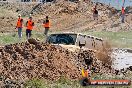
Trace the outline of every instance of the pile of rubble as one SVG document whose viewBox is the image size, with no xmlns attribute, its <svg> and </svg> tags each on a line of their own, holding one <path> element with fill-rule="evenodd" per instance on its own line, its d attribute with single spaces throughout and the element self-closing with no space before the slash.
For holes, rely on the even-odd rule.
<svg viewBox="0 0 132 88">
<path fill-rule="evenodd" d="M 58 45 L 54 45 L 46 44 L 42 42 L 38 42 L 38 41 L 34 39 L 30 39 L 26 42 L 19 43 L 7 45 L 3 47 L 0 48 L 0 73 L 1 77 L 4 76 L 4 77 L 9 79 L 10 80 L 20 80 L 23 82 L 26 80 L 31 80 L 29 79 L 35 78 L 51 80 L 57 80 L 61 77 L 63 76 L 69 79 L 78 79 L 81 75 L 81 71 L 80 73 L 81 68 L 86 66 L 86 64 L 91 64 L 95 66 L 93 67 L 99 70 L 97 71 L 102 71 L 97 68 L 100 67 L 101 62 L 98 62 L 98 60 L 96 60 L 94 52 L 92 50 L 84 51 L 83 51 L 78 54 L 76 54 Z M 1 79 L 5 81 L 6 79 Z"/>
<path fill-rule="evenodd" d="M 43 43 L 31 44 L 28 42 L 24 43 L 7 45 L 0 50 L 1 54 L 0 57 L 1 55 L 0 63 L 1 61 L 1 68 L 0 73 L 1 73 L 6 76 L 12 79 L 22 79 L 24 80 L 34 78 L 32 77 L 39 78 L 45 78 L 50 80 L 54 80 L 61 76 L 62 75 L 66 76 L 66 77 L 74 79 L 78 78 L 78 69 L 68 60 L 72 58 L 73 58 L 72 53 L 71 55 L 68 51 L 61 49 L 63 48 L 59 48 L 56 46 L 45 44 Z"/>
<path fill-rule="evenodd" d="M 4 47 L 0 48 L 0 75 L 12 80 L 19 80 L 23 81 L 32 79 L 33 78 L 45 79 L 52 80 L 56 80 L 60 78 L 62 76 L 66 77 L 69 79 L 78 79 L 80 75 L 80 73 L 77 68 L 73 63 L 71 63 L 70 59 L 73 60 L 74 56 L 69 52 L 66 50 L 65 50 L 58 46 L 55 46 L 38 42 L 34 43 L 31 39 L 31 42 L 29 39 L 29 42 L 7 45 Z"/>
</svg>

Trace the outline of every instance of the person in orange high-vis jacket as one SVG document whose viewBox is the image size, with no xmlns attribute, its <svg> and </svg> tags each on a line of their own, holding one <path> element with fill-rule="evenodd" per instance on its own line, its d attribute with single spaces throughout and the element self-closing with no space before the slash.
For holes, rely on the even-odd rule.
<svg viewBox="0 0 132 88">
<path fill-rule="evenodd" d="M 81 85 L 87 86 L 86 85 L 91 83 L 91 79 L 90 76 L 91 78 L 90 73 L 88 68 L 87 70 L 83 68 L 81 71 L 82 75 Z"/>
<path fill-rule="evenodd" d="M 88 78 L 89 77 L 88 70 L 86 70 L 82 69 L 81 74 L 82 72 L 82 76 L 85 78 Z"/>
<path fill-rule="evenodd" d="M 46 16 L 46 19 L 43 23 L 44 29 L 45 27 L 44 35 L 48 36 L 47 35 L 50 27 L 50 22 L 48 16 Z"/>
<path fill-rule="evenodd" d="M 22 36 L 22 27 L 23 19 L 22 19 L 20 14 L 19 13 L 18 20 L 16 26 L 16 27 L 18 30 L 18 35 L 20 39 Z"/>
<path fill-rule="evenodd" d="M 31 33 L 33 29 L 34 23 L 32 20 L 32 17 L 29 17 L 29 19 L 26 23 L 26 28 L 27 26 L 26 32 L 26 36 L 28 40 L 31 36 L 33 34 Z"/>
<path fill-rule="evenodd" d="M 123 6 L 121 12 L 122 13 L 121 16 L 122 19 L 121 20 L 122 23 L 124 23 L 125 15 L 125 10 Z"/>
</svg>

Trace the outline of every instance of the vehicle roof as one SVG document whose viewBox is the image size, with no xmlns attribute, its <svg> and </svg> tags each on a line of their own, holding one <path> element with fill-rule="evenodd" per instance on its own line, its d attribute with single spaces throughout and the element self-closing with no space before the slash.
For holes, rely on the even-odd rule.
<svg viewBox="0 0 132 88">
<path fill-rule="evenodd" d="M 49 35 L 58 34 L 77 34 L 79 33 L 69 32 L 63 32 L 59 33 L 53 33 Z"/>
</svg>

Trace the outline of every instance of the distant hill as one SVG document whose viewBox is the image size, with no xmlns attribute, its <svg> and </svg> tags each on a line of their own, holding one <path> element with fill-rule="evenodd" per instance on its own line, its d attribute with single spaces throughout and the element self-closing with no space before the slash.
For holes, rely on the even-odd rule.
<svg viewBox="0 0 132 88">
<path fill-rule="evenodd" d="M 33 18 L 33 19 L 35 22 L 35 30 L 40 32 L 44 30 L 43 29 L 42 23 L 45 18 L 46 14 L 47 15 L 49 16 L 52 23 L 51 24 L 51 31 L 60 31 L 58 30 L 65 31 L 72 31 L 79 32 L 91 30 L 94 31 L 102 31 L 100 30 L 109 31 L 118 31 L 123 30 L 125 31 L 132 30 L 131 28 L 132 24 L 132 11 L 131 9 L 132 7 L 128 7 L 126 8 L 126 12 L 125 23 L 122 24 L 120 20 L 121 20 L 120 16 L 121 12 L 113 7 L 111 7 L 108 5 L 107 5 L 100 3 L 97 4 L 97 8 L 99 13 L 99 20 L 97 21 L 93 20 L 93 14 L 92 10 L 95 5 L 96 4 L 90 1 L 85 1 L 77 2 L 79 1 L 74 2 L 62 0 L 58 0 L 55 2 L 50 2 L 46 4 L 28 3 L 0 3 L 0 10 L 2 10 L 7 11 L 5 15 L 7 18 L 9 15 L 9 19 L 4 17 L 0 15 L 1 24 L 0 26 L 0 30 L 4 32 L 9 31 L 15 31 L 15 27 L 17 19 L 17 15 L 20 14 L 24 17 L 24 23 L 28 18 L 29 14 L 32 14 Z M 8 13 L 9 10 L 10 13 L 11 11 L 12 15 Z M 10 24 L 12 25 L 9 25 Z M 25 30 L 25 27 L 24 28 Z"/>
</svg>

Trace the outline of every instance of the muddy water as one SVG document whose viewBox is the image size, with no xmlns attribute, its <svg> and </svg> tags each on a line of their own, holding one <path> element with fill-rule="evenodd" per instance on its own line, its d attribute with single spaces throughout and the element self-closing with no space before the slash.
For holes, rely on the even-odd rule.
<svg viewBox="0 0 132 88">
<path fill-rule="evenodd" d="M 119 69 L 128 68 L 130 66 L 132 66 L 132 50 L 122 49 L 114 49 L 113 52 L 112 56 L 113 60 L 113 66 L 111 66 L 115 69 Z"/>
</svg>

